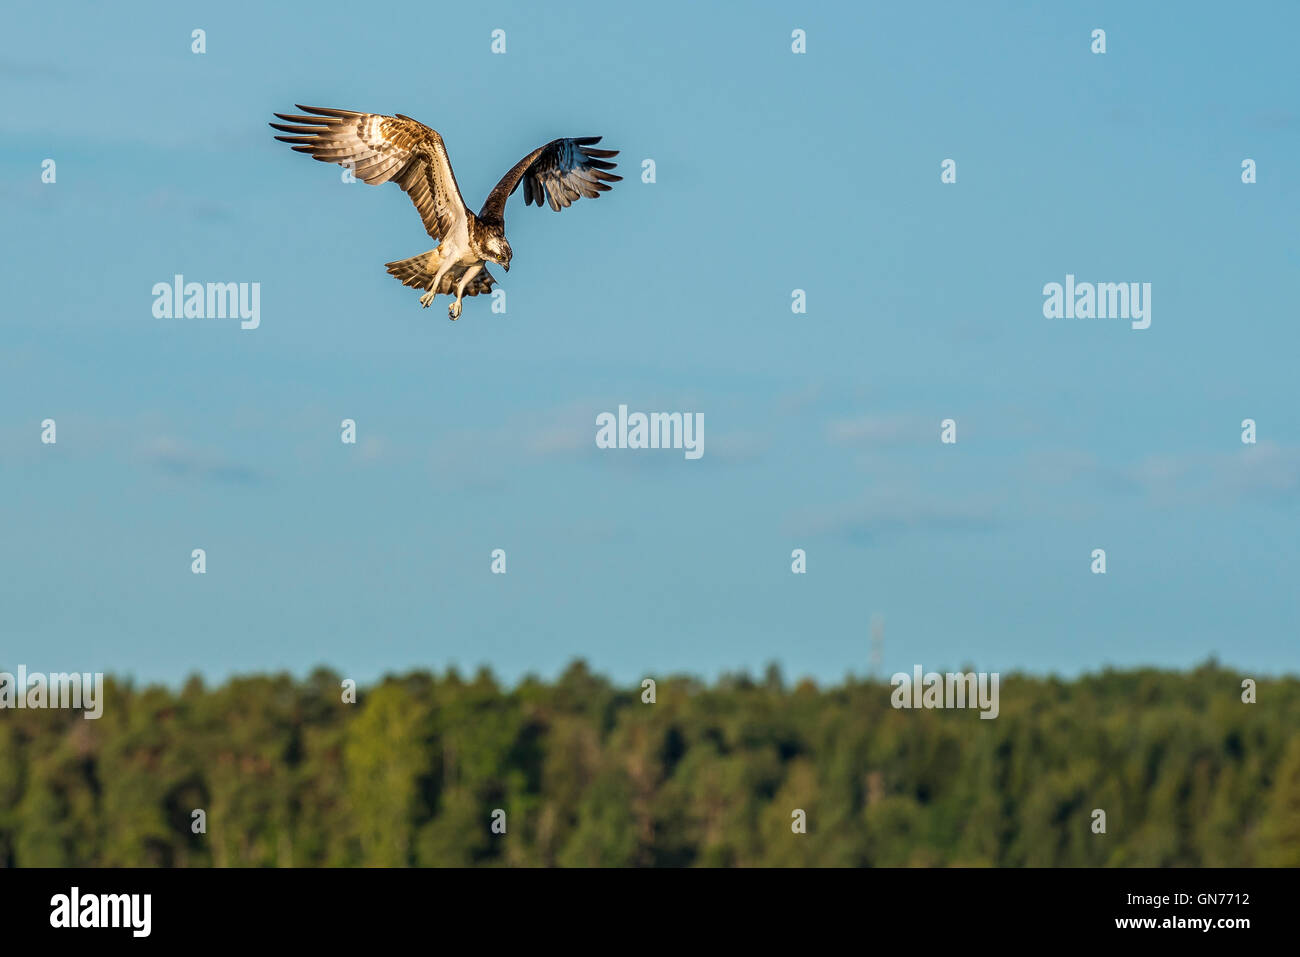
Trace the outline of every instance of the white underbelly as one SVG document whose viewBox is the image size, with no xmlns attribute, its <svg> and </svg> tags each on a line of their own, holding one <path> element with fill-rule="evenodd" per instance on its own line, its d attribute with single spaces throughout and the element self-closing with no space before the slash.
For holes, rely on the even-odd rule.
<svg viewBox="0 0 1300 957">
<path fill-rule="evenodd" d="M 441 261 L 445 263 L 454 263 L 458 265 L 468 265 L 482 261 L 475 253 L 470 244 L 467 230 L 457 230 L 445 238 L 438 246 Z"/>
</svg>

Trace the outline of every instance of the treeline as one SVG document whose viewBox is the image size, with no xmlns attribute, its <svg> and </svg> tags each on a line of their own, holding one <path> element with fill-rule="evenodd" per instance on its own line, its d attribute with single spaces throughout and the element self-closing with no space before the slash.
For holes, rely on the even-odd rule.
<svg viewBox="0 0 1300 957">
<path fill-rule="evenodd" d="M 245 677 L 211 689 L 195 678 L 178 691 L 108 681 L 99 721 L 68 711 L 0 710 L 0 863 L 10 866 L 689 866 L 1300 866 L 1300 679 L 1260 680 L 1255 704 L 1242 703 L 1241 675 L 1209 663 L 1190 673 L 1108 671 L 1071 681 L 1003 675 L 998 718 L 981 721 L 976 710 L 894 710 L 887 682 L 854 681 L 832 688 L 785 685 L 775 668 L 760 680 L 732 676 L 710 686 L 685 677 L 659 680 L 651 704 L 640 687 L 617 688 L 576 662 L 553 684 L 531 679 L 505 690 L 485 671 L 472 678 L 415 673 L 387 679 L 344 703 L 341 676 L 322 670 L 299 682 L 287 676 Z M 1094 833 L 1094 809 L 1105 811 L 1105 833 Z M 795 810 L 806 814 L 806 833 L 794 833 Z M 196 810 L 203 810 L 206 830 L 195 834 Z"/>
</svg>

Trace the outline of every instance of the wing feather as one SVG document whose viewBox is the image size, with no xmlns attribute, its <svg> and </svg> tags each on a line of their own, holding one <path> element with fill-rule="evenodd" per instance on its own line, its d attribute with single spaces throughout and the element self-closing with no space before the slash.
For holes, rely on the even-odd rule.
<svg viewBox="0 0 1300 957">
<path fill-rule="evenodd" d="M 393 116 L 297 105 L 303 114 L 275 114 L 284 123 L 270 123 L 271 128 L 286 134 L 275 138 L 318 160 L 351 167 L 358 178 L 373 186 L 394 180 L 411 198 L 430 236 L 440 241 L 457 230 L 465 229 L 469 213 L 461 194 L 440 133 L 400 113 Z"/>
<path fill-rule="evenodd" d="M 570 205 L 581 197 L 594 198 L 611 188 L 610 183 L 619 181 L 623 178 L 610 172 L 617 165 L 606 160 L 617 155 L 619 151 L 593 148 L 602 137 L 573 137 L 554 140 L 528 154 L 506 173 L 489 195 L 478 216 L 481 220 L 503 223 L 506 200 L 523 183 L 525 204 L 543 205 L 544 201 L 557 211 Z"/>
</svg>

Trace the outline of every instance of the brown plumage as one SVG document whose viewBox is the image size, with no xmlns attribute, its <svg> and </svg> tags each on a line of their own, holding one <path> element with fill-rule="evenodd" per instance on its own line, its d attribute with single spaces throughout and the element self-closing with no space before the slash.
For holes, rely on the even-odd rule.
<svg viewBox="0 0 1300 957">
<path fill-rule="evenodd" d="M 438 248 L 404 260 L 384 264 L 387 271 L 401 281 L 403 285 L 431 291 L 437 294 L 454 294 L 455 288 L 467 267 L 455 266 L 444 273 L 437 289 L 432 289 L 432 283 L 439 270 L 440 260 Z M 463 295 L 470 296 L 489 293 L 496 280 L 485 267 L 466 285 Z"/>
<path fill-rule="evenodd" d="M 617 165 L 608 161 L 618 152 L 593 148 L 602 137 L 559 138 L 531 152 L 505 174 L 488 196 L 477 216 L 465 206 L 442 137 L 434 130 L 402 114 L 391 116 L 302 106 L 303 114 L 274 114 L 286 122 L 269 124 L 284 134 L 275 138 L 318 160 L 350 167 L 358 179 L 373 185 L 394 181 L 411 198 L 430 236 L 439 242 L 435 250 L 385 265 L 403 284 L 427 290 L 420 302 L 427 307 L 437 293 L 456 296 L 448 311 L 451 319 L 460 317 L 462 297 L 489 293 L 495 281 L 484 264 L 496 261 L 508 271 L 512 253 L 504 231 L 504 210 L 509 196 L 523 183 L 526 204 L 548 202 L 553 210 L 565 208 L 581 197 L 595 198 L 622 178 L 610 172 Z"/>
</svg>

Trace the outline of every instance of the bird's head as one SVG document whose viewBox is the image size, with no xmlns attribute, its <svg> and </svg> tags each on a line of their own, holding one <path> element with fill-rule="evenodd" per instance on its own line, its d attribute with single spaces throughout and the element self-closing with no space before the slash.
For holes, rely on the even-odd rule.
<svg viewBox="0 0 1300 957">
<path fill-rule="evenodd" d="M 502 266 L 505 271 L 509 272 L 512 250 L 508 242 L 502 237 L 493 236 L 487 241 L 486 250 L 489 255 L 489 260 Z"/>
</svg>

